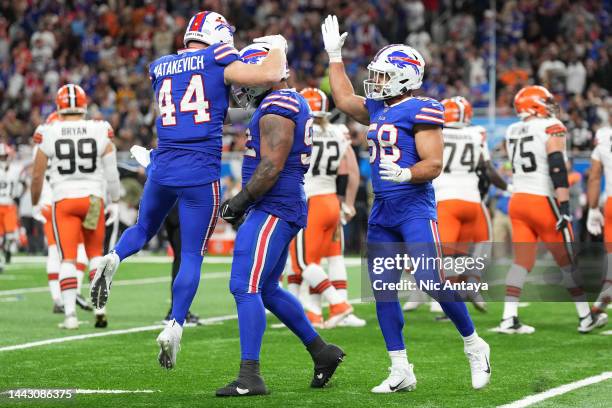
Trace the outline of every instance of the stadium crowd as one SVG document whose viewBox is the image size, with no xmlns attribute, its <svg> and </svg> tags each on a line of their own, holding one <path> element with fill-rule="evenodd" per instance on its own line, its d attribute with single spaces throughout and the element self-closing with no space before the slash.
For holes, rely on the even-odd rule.
<svg viewBox="0 0 612 408">
<path fill-rule="evenodd" d="M 0 140 L 27 152 L 33 131 L 53 109 L 56 90 L 66 82 L 79 83 L 89 94 L 89 116 L 107 119 L 116 131 L 116 146 L 125 153 L 134 144 L 154 146 L 155 105 L 147 76 L 147 65 L 157 57 L 182 48 L 182 37 L 188 17 L 198 10 L 214 10 L 224 14 L 236 29 L 236 47 L 241 48 L 253 38 L 269 33 L 282 33 L 289 41 L 289 63 L 292 70 L 291 83 L 297 88 L 316 86 L 328 92 L 327 63 L 320 35 L 320 23 L 328 13 L 337 14 L 349 35 L 344 53 L 348 72 L 358 92 L 367 73 L 365 66 L 381 46 L 392 43 L 407 43 L 422 51 L 427 63 L 423 93 L 436 99 L 463 94 L 479 109 L 488 107 L 490 52 L 495 51 L 496 73 L 496 110 L 498 115 L 512 116 L 512 99 L 517 90 L 529 82 L 545 85 L 555 94 L 561 109 L 561 118 L 568 127 L 572 152 L 588 157 L 596 130 L 612 121 L 612 81 L 610 19 L 612 4 L 609 0 L 574 1 L 564 0 L 499 0 L 496 13 L 488 9 L 489 2 L 449 0 L 385 0 L 364 2 L 341 0 L 256 1 L 252 0 L 205 1 L 127 1 L 123 0 L 62 2 L 51 0 L 16 2 L 0 0 Z M 358 126 L 349 126 L 353 130 L 354 148 L 366 150 Z M 243 128 L 227 128 L 227 134 L 242 134 Z M 362 188 L 361 201 L 366 206 L 367 195 Z M 228 148 L 241 145 L 228 140 Z"/>
</svg>

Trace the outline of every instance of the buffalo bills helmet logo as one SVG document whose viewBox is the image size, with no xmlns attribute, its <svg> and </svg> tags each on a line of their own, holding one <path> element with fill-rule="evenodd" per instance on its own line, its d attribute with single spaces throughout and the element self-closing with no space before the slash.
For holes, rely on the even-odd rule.
<svg viewBox="0 0 612 408">
<path fill-rule="evenodd" d="M 422 65 L 416 58 L 409 55 L 403 52 L 398 50 L 399 51 L 394 51 L 387 56 L 387 62 L 399 68 L 403 68 L 412 67 L 418 75 L 419 71 L 418 67 Z"/>
<path fill-rule="evenodd" d="M 244 63 L 251 64 L 258 64 L 262 58 L 266 57 L 268 53 L 266 50 L 262 49 L 251 49 L 247 50 L 242 54 L 241 59 Z"/>
</svg>

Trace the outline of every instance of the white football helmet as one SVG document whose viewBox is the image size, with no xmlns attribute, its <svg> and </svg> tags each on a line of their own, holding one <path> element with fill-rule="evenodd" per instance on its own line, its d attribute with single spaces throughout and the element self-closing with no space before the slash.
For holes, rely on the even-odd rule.
<svg viewBox="0 0 612 408">
<path fill-rule="evenodd" d="M 375 56 L 368 66 L 369 75 L 368 79 L 364 81 L 364 89 L 366 97 L 375 100 L 383 100 L 397 96 L 411 90 L 417 89 L 421 87 L 424 74 L 425 62 L 420 53 L 413 48 L 402 44 L 393 44 L 382 48 Z"/>
<path fill-rule="evenodd" d="M 232 86 L 232 94 L 237 104 L 243 108 L 246 109 L 253 106 L 253 102 L 261 95 L 268 91 L 271 87 L 248 87 Z M 246 64 L 260 64 L 268 54 L 271 46 L 263 41 L 258 43 L 254 43 L 243 48 L 240 52 L 240 60 Z M 289 69 L 286 65 L 284 79 L 289 78 Z"/>
<path fill-rule="evenodd" d="M 235 28 L 229 25 L 226 19 L 219 13 L 207 11 L 203 11 L 198 13 L 191 18 L 188 24 L 184 37 L 184 44 L 186 48 L 188 41 L 195 41 L 204 43 L 208 45 L 212 45 L 217 43 L 234 44 L 233 35 Z"/>
</svg>

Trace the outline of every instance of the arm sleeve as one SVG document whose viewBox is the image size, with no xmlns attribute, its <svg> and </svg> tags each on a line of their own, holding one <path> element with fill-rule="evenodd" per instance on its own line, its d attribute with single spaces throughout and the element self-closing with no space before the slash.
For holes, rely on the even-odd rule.
<svg viewBox="0 0 612 408">
<path fill-rule="evenodd" d="M 413 120 L 414 124 L 424 124 L 440 126 L 444 126 L 444 109 L 443 105 L 436 101 L 432 99 L 421 100 L 423 101 L 415 110 Z"/>
<path fill-rule="evenodd" d="M 559 121 L 557 120 L 545 128 L 545 133 L 549 136 L 556 136 L 565 137 L 567 130 L 565 126 Z"/>
<path fill-rule="evenodd" d="M 215 46 L 213 50 L 214 59 L 216 63 L 221 66 L 226 66 L 239 59 L 239 53 L 232 45 L 222 43 Z"/>
</svg>

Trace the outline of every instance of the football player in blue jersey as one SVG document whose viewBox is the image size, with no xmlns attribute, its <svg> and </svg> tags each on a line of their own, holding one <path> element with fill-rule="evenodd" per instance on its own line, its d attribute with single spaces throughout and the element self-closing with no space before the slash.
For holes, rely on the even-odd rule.
<svg viewBox="0 0 612 408">
<path fill-rule="evenodd" d="M 387 393 L 412 390 L 417 386 L 412 364 L 408 362 L 403 336 L 404 321 L 396 290 L 377 290 L 374 280 L 383 278 L 383 283 L 394 283 L 400 280 L 401 269 L 385 270 L 378 276 L 373 268 L 371 251 L 391 254 L 398 245 L 410 252 L 410 256 L 425 259 L 442 259 L 436 220 L 436 204 L 431 180 L 439 175 L 442 168 L 443 146 L 442 127 L 444 122 L 442 105 L 433 99 L 413 96 L 413 91 L 421 86 L 426 62 L 417 51 L 405 45 L 389 45 L 380 50 L 368 66 L 369 78 L 364 83 L 366 97 L 357 96 L 345 71 L 340 50 L 348 33 L 340 34 L 336 16 L 328 16 L 321 27 L 324 43 L 330 62 L 329 74 L 332 94 L 338 108 L 362 124 L 369 125 L 367 137 L 375 198 L 368 223 L 368 257 L 370 277 L 373 285 L 378 320 L 391 361 L 390 376 L 371 390 L 375 393 Z M 465 305 L 453 290 L 431 293 L 440 303 L 445 312 L 453 322 L 464 340 L 464 350 L 471 368 L 472 386 L 477 389 L 485 387 L 490 380 L 489 345 L 477 335 Z M 443 284 L 444 278 L 438 262 L 424 262 L 419 265 L 413 264 L 415 280 L 419 283 Z"/>
<path fill-rule="evenodd" d="M 229 287 L 237 306 L 241 351 L 240 371 L 236 380 L 217 390 L 216 396 L 246 396 L 267 394 L 268 390 L 259 371 L 260 350 L 266 325 L 265 308 L 270 311 L 300 338 L 314 361 L 314 375 L 310 385 L 318 389 L 327 383 L 342 360 L 344 353 L 339 347 L 324 342 L 311 325 L 298 299 L 279 286 L 279 279 L 286 264 L 289 243 L 306 224 L 307 208 L 303 182 L 310 163 L 313 121 L 308 103 L 297 91 L 288 88 L 286 80 L 289 73 L 287 68 L 282 81 L 270 87 L 249 87 L 235 90 L 234 96 L 242 107 L 257 106 L 248 127 L 248 139 L 242 167 L 242 191 L 221 205 L 220 214 L 222 218 L 238 227 Z M 259 65 L 272 48 L 266 44 L 253 44 L 240 51 L 241 61 L 249 64 Z"/>
<path fill-rule="evenodd" d="M 91 294 L 94 305 L 100 309 L 106 304 L 113 277 L 121 261 L 140 250 L 157 232 L 170 209 L 177 203 L 179 214 L 182 245 L 180 267 L 172 288 L 173 293 L 171 319 L 157 339 L 160 348 L 159 359 L 161 366 L 170 369 L 175 365 L 185 318 L 197 290 L 200 278 L 200 270 L 207 242 L 215 227 L 219 208 L 219 185 L 222 143 L 222 127 L 228 111 L 230 84 L 265 86 L 279 81 L 284 75 L 286 42 L 281 35 L 264 37 L 271 46 L 271 50 L 261 65 L 251 65 L 240 62 L 238 52 L 233 46 L 233 29 L 219 13 L 204 11 L 192 16 L 184 36 L 184 49 L 175 54 L 163 56 L 150 64 L 149 73 L 159 110 L 159 116 L 156 121 L 158 146 L 151 154 L 148 175 L 140 205 L 137 223 L 126 230 L 113 250 L 104 257 L 92 281 Z"/>
</svg>

